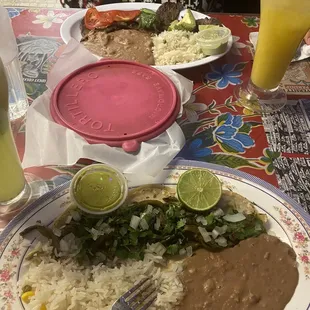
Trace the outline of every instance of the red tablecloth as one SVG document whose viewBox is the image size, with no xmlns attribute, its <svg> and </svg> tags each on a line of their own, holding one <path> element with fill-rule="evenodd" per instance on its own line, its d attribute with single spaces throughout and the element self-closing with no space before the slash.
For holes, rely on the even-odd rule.
<svg viewBox="0 0 310 310">
<path fill-rule="evenodd" d="M 251 45 L 249 41 L 249 32 L 258 31 L 259 19 L 255 16 L 214 15 L 230 28 L 234 37 L 234 44 L 232 50 L 223 58 L 211 64 L 179 72 L 196 83 L 191 102 L 186 104 L 183 119 L 179 122 L 185 134 L 187 142 L 184 148 L 177 157 L 214 163 L 242 170 L 259 177 L 274 185 L 278 186 L 274 163 L 285 157 L 290 158 L 303 157 L 310 158 L 309 155 L 299 154 L 295 152 L 285 153 L 276 152 L 269 149 L 266 135 L 261 117 L 239 106 L 235 101 L 233 95 L 234 87 L 249 78 L 252 65 Z M 77 10 L 21 9 L 9 8 L 13 26 L 19 45 L 24 77 L 29 97 L 34 99 L 45 90 L 46 74 L 56 59 L 62 44 L 59 31 L 62 22 Z M 27 170 L 28 179 L 36 179 L 52 180 L 57 184 L 81 166 L 71 167 L 35 167 Z M 24 126 L 21 127 L 16 135 L 17 146 L 22 157 L 24 148 Z M 278 172 L 283 171 L 278 163 Z M 307 203 L 303 199 L 302 202 L 306 208 Z M 281 180 L 279 173 L 277 178 Z"/>
</svg>

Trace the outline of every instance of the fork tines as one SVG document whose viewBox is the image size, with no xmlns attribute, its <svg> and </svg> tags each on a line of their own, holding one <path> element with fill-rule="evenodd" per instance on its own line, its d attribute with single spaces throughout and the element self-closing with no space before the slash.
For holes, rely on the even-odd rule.
<svg viewBox="0 0 310 310">
<path fill-rule="evenodd" d="M 151 304 L 155 301 L 157 294 L 156 289 L 153 282 L 150 278 L 145 278 L 127 292 L 122 296 L 123 301 L 133 310 L 145 310 L 149 308 Z"/>
</svg>

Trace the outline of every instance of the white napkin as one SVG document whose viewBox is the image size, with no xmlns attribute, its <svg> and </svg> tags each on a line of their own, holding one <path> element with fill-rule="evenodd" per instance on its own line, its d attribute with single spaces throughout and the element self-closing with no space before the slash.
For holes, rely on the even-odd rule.
<svg viewBox="0 0 310 310">
<path fill-rule="evenodd" d="M 303 42 L 302 42 L 299 47 L 294 58 L 293 58 L 292 62 L 294 62 L 309 58 L 310 56 L 310 45 L 308 45 Z M 258 39 L 258 32 L 251 32 L 249 36 L 249 39 L 252 44 L 253 44 L 255 50 L 256 48 L 256 47 Z"/>
<path fill-rule="evenodd" d="M 185 138 L 181 129 L 176 122 L 162 134 L 155 138 L 149 141 L 141 143 L 141 147 L 138 154 L 134 154 L 126 153 L 122 148 L 110 147 L 104 144 L 90 144 L 82 137 L 73 131 L 54 122 L 50 114 L 49 107 L 51 93 L 56 86 L 64 77 L 78 68 L 96 61 L 97 60 L 83 45 L 72 39 L 67 46 L 59 59 L 48 76 L 47 85 L 49 89 L 34 101 L 28 110 L 26 124 L 26 140 L 25 153 L 23 161 L 23 167 L 50 165 L 71 165 L 77 162 L 81 158 L 87 158 L 96 161 L 110 164 L 118 168 L 125 174 L 139 174 L 139 179 L 142 175 L 154 177 L 177 155 L 185 143 Z M 193 88 L 193 82 L 171 70 L 165 70 L 161 69 L 174 83 L 180 95 L 182 105 L 190 99 Z M 182 115 L 182 107 L 179 114 Z"/>
</svg>

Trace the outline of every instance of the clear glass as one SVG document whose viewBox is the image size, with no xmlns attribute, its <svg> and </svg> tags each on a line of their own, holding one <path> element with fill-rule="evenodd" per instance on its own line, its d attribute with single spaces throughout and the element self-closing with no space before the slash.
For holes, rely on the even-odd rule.
<svg viewBox="0 0 310 310">
<path fill-rule="evenodd" d="M 16 147 L 14 142 L 9 115 L 9 97 L 8 84 L 3 64 L 0 57 L 0 230 L 22 209 L 30 203 L 31 201 L 50 189 L 42 187 L 42 182 L 37 182 L 27 183 L 24 174 Z"/>
<path fill-rule="evenodd" d="M 5 65 L 6 73 L 8 82 L 9 92 L 9 112 L 10 120 L 15 120 L 25 115 L 29 106 L 29 105 L 25 88 L 19 59 L 17 55 L 12 61 Z"/>
<path fill-rule="evenodd" d="M 281 109 L 287 103 L 287 97 L 285 91 L 279 87 L 281 81 L 290 63 L 293 58 L 300 43 L 307 32 L 310 28 L 310 0 L 300 0 L 296 2 L 295 0 L 261 0 L 261 10 L 259 36 L 250 81 L 236 88 L 235 93 L 238 101 L 244 106 L 256 112 L 269 113 Z"/>
</svg>

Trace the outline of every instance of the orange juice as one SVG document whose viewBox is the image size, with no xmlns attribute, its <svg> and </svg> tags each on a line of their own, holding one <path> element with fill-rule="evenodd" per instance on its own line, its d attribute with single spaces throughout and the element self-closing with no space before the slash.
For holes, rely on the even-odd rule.
<svg viewBox="0 0 310 310">
<path fill-rule="evenodd" d="M 290 63 L 294 56 L 299 45 L 307 31 L 310 29 L 310 0 L 261 0 L 261 17 L 258 42 L 257 49 L 255 55 L 251 78 L 252 81 L 257 87 L 265 89 L 273 89 L 277 87 L 282 79 Z"/>
<path fill-rule="evenodd" d="M 25 180 L 22 168 L 20 162 L 18 154 L 15 146 L 11 129 L 8 114 L 8 87 L 3 65 L 0 58 L 0 205 L 5 202 L 11 200 L 20 194 L 23 190 L 25 186 Z"/>
</svg>

